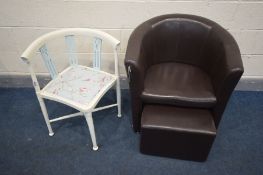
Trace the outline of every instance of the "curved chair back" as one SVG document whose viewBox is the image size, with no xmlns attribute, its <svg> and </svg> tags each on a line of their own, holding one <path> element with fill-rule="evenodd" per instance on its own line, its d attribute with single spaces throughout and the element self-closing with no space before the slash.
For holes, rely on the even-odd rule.
<svg viewBox="0 0 263 175">
<path fill-rule="evenodd" d="M 120 43 L 117 39 L 106 33 L 98 30 L 85 28 L 65 28 L 67 29 L 62 29 L 50 32 L 38 38 L 34 41 L 29 46 L 23 53 L 20 58 L 29 65 L 29 69 L 32 77 L 34 86 L 39 90 L 38 83 L 36 78 L 35 73 L 31 64 L 34 55 L 39 51 L 41 55 L 47 69 L 50 74 L 52 79 L 56 78 L 58 74 L 56 67 L 53 62 L 53 59 L 50 53 L 46 43 L 57 38 L 64 37 L 67 48 L 68 58 L 69 56 L 69 62 L 70 66 L 78 65 L 77 50 L 75 36 L 89 37 L 93 38 L 93 68 L 100 69 L 101 63 L 101 59 L 102 43 L 105 42 L 109 43 L 111 46 L 114 54 L 115 70 L 115 75 L 119 77 L 118 63 L 118 59 L 117 50 Z"/>
</svg>

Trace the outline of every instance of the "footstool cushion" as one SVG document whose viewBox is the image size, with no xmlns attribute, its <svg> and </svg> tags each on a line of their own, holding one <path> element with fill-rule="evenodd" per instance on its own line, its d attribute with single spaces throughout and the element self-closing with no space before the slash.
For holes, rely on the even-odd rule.
<svg viewBox="0 0 263 175">
<path fill-rule="evenodd" d="M 140 151 L 145 154 L 156 155 L 189 160 L 202 161 L 206 160 L 213 142 L 216 135 L 216 130 L 211 112 L 209 110 L 190 108 L 180 108 L 172 106 L 150 105 L 146 105 L 143 110 L 141 122 L 141 134 Z"/>
</svg>

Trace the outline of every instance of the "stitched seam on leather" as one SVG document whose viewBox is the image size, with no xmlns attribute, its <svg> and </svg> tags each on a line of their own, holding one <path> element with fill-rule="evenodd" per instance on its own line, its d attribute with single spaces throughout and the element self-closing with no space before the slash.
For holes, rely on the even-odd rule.
<svg viewBox="0 0 263 175">
<path fill-rule="evenodd" d="M 185 97 L 173 96 L 161 95 L 161 96 L 159 95 L 148 93 L 143 92 L 142 94 L 142 98 L 144 96 L 153 96 L 151 97 L 146 97 L 144 98 L 149 98 L 156 97 L 162 99 L 168 99 L 166 98 L 170 99 L 179 100 L 183 101 L 183 100 L 192 102 L 196 102 L 195 100 Z M 201 99 L 202 100 L 198 100 L 198 102 L 210 102 L 209 100 L 205 100 Z M 216 103 L 216 99 L 215 97 L 215 101 Z M 211 99 L 213 98 L 208 98 Z"/>
<path fill-rule="evenodd" d="M 159 130 L 174 131 L 182 133 L 186 133 L 199 134 L 203 134 L 216 135 L 216 130 L 214 127 L 215 131 L 204 131 L 195 129 L 191 129 L 190 131 L 190 129 L 180 128 L 176 128 L 164 126 L 157 126 L 145 125 L 140 127 L 142 127 L 142 129 L 152 129 L 157 130 L 155 129 Z"/>
</svg>

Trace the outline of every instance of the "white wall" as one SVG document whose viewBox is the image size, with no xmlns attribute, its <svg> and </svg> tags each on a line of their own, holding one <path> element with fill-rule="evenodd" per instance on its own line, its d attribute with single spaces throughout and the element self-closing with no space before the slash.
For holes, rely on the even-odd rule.
<svg viewBox="0 0 263 175">
<path fill-rule="evenodd" d="M 151 0 L 137 0 L 133 1 L 123 0 L 55 0 L 11 0 L 3 1 L 0 2 L 0 65 L 0 74 L 24 74 L 28 71 L 25 66 L 19 59 L 20 54 L 34 39 L 43 34 L 58 28 L 71 27 L 84 27 L 101 29 L 118 38 L 121 42 L 121 51 L 120 58 L 121 72 L 124 76 L 123 60 L 129 36 L 133 29 L 142 22 L 152 17 L 169 13 L 185 13 L 203 16 L 211 19 L 217 22 L 227 29 L 233 34 L 240 46 L 245 69 L 244 76 L 256 76 L 263 77 L 263 1 L 241 0 L 183 0 L 179 1 L 175 0 L 171 1 Z M 58 69 L 62 69 L 65 64 L 66 59 L 62 59 L 60 54 L 57 64 L 62 65 Z M 36 66 L 37 73 L 46 72 L 45 67 L 39 66 L 39 62 Z M 105 69 L 112 70 L 113 68 L 108 60 L 104 66 Z M 85 63 L 88 55 L 83 54 L 81 57 L 81 62 Z M 111 57 L 111 54 L 106 47 L 104 55 Z M 83 50 L 86 47 L 80 46 Z"/>
</svg>

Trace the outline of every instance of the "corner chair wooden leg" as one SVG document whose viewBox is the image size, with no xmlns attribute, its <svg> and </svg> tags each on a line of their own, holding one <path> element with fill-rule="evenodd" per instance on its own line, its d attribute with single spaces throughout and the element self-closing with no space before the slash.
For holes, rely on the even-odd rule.
<svg viewBox="0 0 263 175">
<path fill-rule="evenodd" d="M 117 99 L 118 115 L 116 116 L 121 117 L 121 92 L 120 85 L 120 81 L 119 77 L 118 77 L 116 85 L 116 91 Z"/>
<path fill-rule="evenodd" d="M 47 111 L 46 106 L 44 102 L 43 98 L 39 97 L 37 97 L 40 104 L 41 110 L 43 114 L 49 133 L 49 136 L 53 136 L 54 134 L 54 133 L 51 126 Z"/>
<path fill-rule="evenodd" d="M 92 113 L 84 113 L 84 115 L 86 119 L 88 125 L 91 138 L 93 146 L 93 150 L 96 151 L 98 150 L 98 148 L 96 140 L 95 131 L 93 122 Z"/>
</svg>

